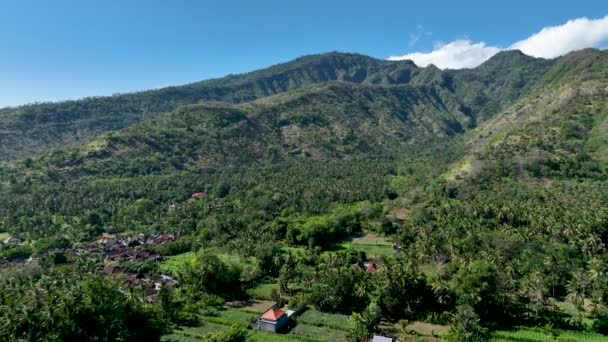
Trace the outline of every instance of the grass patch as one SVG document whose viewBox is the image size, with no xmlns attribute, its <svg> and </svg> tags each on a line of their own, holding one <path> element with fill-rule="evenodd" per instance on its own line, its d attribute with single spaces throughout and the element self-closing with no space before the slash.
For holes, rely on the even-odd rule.
<svg viewBox="0 0 608 342">
<path fill-rule="evenodd" d="M 247 294 L 251 297 L 255 299 L 266 300 L 270 300 L 271 298 L 271 294 L 273 289 L 278 291 L 278 284 L 276 283 L 262 283 L 260 284 L 259 284 L 255 287 L 247 290 Z"/>
<path fill-rule="evenodd" d="M 332 245 L 333 249 L 343 250 L 346 249 L 352 249 L 357 251 L 361 251 L 365 252 L 369 256 L 388 256 L 393 254 L 392 246 L 391 242 L 385 240 L 384 238 L 371 233 L 369 233 L 360 237 L 352 238 L 337 244 Z"/>
<path fill-rule="evenodd" d="M 301 323 L 297 323 L 299 324 L 291 331 L 290 335 L 294 335 L 300 337 L 302 337 L 308 340 L 319 341 L 327 341 L 338 342 L 347 341 L 346 332 L 341 330 L 332 329 L 327 327 L 319 327 L 305 324 Z"/>
<path fill-rule="evenodd" d="M 188 264 L 194 262 L 196 255 L 194 252 L 189 252 L 173 256 L 172 256 L 161 262 L 160 267 L 161 272 L 175 275 Z"/>
<path fill-rule="evenodd" d="M 352 239 L 352 243 L 358 245 L 375 245 L 388 246 L 392 246 L 392 243 L 388 241 L 383 237 L 377 235 L 373 233 L 366 233 L 365 235 L 358 237 L 356 237 Z"/>
<path fill-rule="evenodd" d="M 198 337 L 194 337 L 181 335 L 177 334 L 169 334 L 167 335 L 163 335 L 161 338 L 161 342 L 198 342 L 203 341 L 203 339 Z"/>
<path fill-rule="evenodd" d="M 333 314 L 325 313 L 314 310 L 308 310 L 297 318 L 298 323 L 320 327 L 326 327 L 339 330 L 347 330 L 349 327 L 349 316 L 337 314 Z"/>
<path fill-rule="evenodd" d="M 10 234 L 6 232 L 0 232 L 0 242 L 1 242 L 6 239 L 10 236 Z"/>
<path fill-rule="evenodd" d="M 248 324 L 252 320 L 258 316 L 253 313 L 239 310 L 235 309 L 225 309 L 223 310 L 219 310 L 213 314 L 203 314 L 202 317 L 203 321 L 219 324 L 230 326 L 237 323 Z"/>
<path fill-rule="evenodd" d="M 262 331 L 254 330 L 253 329 L 245 341 L 252 342 L 299 342 L 303 341 L 307 342 L 320 341 L 317 339 L 310 339 L 293 335 L 287 335 L 270 333 Z"/>
<path fill-rule="evenodd" d="M 180 329 L 173 332 L 176 334 L 188 336 L 195 337 L 205 337 L 209 334 L 221 331 L 227 330 L 228 327 L 226 325 L 208 322 L 204 322 L 201 326 L 197 327 L 183 327 Z"/>
<path fill-rule="evenodd" d="M 497 142 L 505 139 L 507 135 L 506 131 L 501 131 L 492 135 L 489 140 L 491 144 L 493 144 L 497 143 Z"/>
<path fill-rule="evenodd" d="M 467 175 L 472 169 L 472 162 L 471 158 L 464 158 L 455 165 L 447 172 L 441 175 L 442 178 L 449 181 L 453 181 L 456 180 L 457 176 Z"/>
<path fill-rule="evenodd" d="M 508 331 L 498 331 L 493 333 L 490 341 L 499 342 L 539 342 L 552 341 L 575 342 L 593 342 L 608 341 L 608 336 L 583 332 L 565 331 L 556 331 L 554 335 L 541 329 L 533 328 L 520 328 L 520 329 Z"/>
<path fill-rule="evenodd" d="M 435 279 L 438 277 L 439 269 L 441 269 L 437 266 L 432 264 L 423 264 L 419 266 L 419 270 L 423 273 L 426 279 L 430 281 L 431 280 Z"/>
<path fill-rule="evenodd" d="M 425 322 L 415 321 L 406 326 L 406 331 L 411 331 L 418 335 L 436 337 L 440 336 L 447 333 L 449 331 L 450 327 L 446 325 L 442 325 L 427 323 Z"/>
<path fill-rule="evenodd" d="M 223 305 L 228 309 L 234 309 L 242 311 L 253 313 L 263 313 L 276 303 L 274 301 L 260 300 L 250 300 L 248 301 L 235 301 L 227 302 Z"/>
</svg>

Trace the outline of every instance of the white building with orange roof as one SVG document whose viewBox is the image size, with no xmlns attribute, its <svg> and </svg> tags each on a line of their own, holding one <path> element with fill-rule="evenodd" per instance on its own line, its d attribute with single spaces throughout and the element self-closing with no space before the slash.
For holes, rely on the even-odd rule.
<svg viewBox="0 0 608 342">
<path fill-rule="evenodd" d="M 273 307 L 269 309 L 260 316 L 257 321 L 256 328 L 260 330 L 271 332 L 276 332 L 280 330 L 288 324 L 289 318 L 287 314 L 283 310 L 278 309 L 273 306 Z"/>
</svg>

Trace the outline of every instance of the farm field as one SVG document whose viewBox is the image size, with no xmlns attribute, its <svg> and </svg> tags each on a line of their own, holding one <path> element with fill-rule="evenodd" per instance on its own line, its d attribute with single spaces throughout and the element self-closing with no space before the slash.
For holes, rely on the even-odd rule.
<svg viewBox="0 0 608 342">
<path fill-rule="evenodd" d="M 338 342 L 347 341 L 346 332 L 341 330 L 333 329 L 328 327 L 322 326 L 316 326 L 299 323 L 287 336 L 293 335 L 311 340 L 318 341 L 327 341 Z"/>
<path fill-rule="evenodd" d="M 557 331 L 555 335 L 552 335 L 547 332 L 540 329 L 528 328 L 521 328 L 517 330 L 507 331 L 500 331 L 493 333 L 490 341 L 497 342 L 507 342 L 511 341 L 526 342 L 543 342 L 547 341 L 570 342 L 601 342 L 608 341 L 608 336 L 583 332 L 565 331 Z"/>
<path fill-rule="evenodd" d="M 298 323 L 302 323 L 308 325 L 323 327 L 328 327 L 334 329 L 343 330 L 347 330 L 349 326 L 349 317 L 345 315 L 323 313 L 315 310 L 308 310 L 297 318 Z"/>
<path fill-rule="evenodd" d="M 206 314 L 202 315 L 202 319 L 207 322 L 225 325 L 229 326 L 235 324 L 247 324 L 256 317 L 256 313 L 247 312 L 242 310 L 234 309 L 227 309 L 223 310 L 218 310 L 210 314 Z"/>
<path fill-rule="evenodd" d="M 250 300 L 248 301 L 240 301 L 226 302 L 224 306 L 228 309 L 235 309 L 241 311 L 256 313 L 260 313 L 264 312 L 276 302 L 265 300 Z"/>
<path fill-rule="evenodd" d="M 206 322 L 198 327 L 182 327 L 178 329 L 174 330 L 173 334 L 164 336 L 163 341 L 167 342 L 172 341 L 180 342 L 183 341 L 199 341 L 205 339 L 207 335 L 220 331 L 228 330 L 228 326 L 220 324 Z"/>
<path fill-rule="evenodd" d="M 251 330 L 245 341 L 252 342 L 308 342 L 317 341 L 291 335 L 274 334 L 260 331 Z M 176 331 L 175 333 L 163 336 L 161 340 L 163 342 L 196 342 L 205 341 L 207 335 L 185 335 L 180 331 Z M 212 333 L 215 331 L 210 331 L 207 333 Z M 227 329 L 224 325 L 224 330 Z"/>
<path fill-rule="evenodd" d="M 312 342 L 335 341 L 337 342 L 346 341 L 346 331 L 349 325 L 348 320 L 348 316 L 344 315 L 323 313 L 315 310 L 308 310 L 296 319 L 298 323 L 288 334 L 274 334 L 253 330 L 249 333 L 247 341 L 267 341 L 271 342 L 296 341 L 307 341 Z M 163 336 L 163 341 L 168 342 L 188 342 L 204 340 L 205 337 L 214 332 L 227 329 L 234 324 L 246 324 L 257 315 L 250 311 L 258 311 L 255 307 L 243 306 L 245 307 L 223 309 L 201 315 L 201 317 L 204 322 L 200 327 L 182 327 L 175 330 L 172 334 Z M 250 305 L 263 305 L 265 306 L 271 302 L 257 302 Z"/>
<path fill-rule="evenodd" d="M 318 341 L 316 340 L 312 340 L 304 338 L 290 334 L 285 335 L 283 334 L 276 334 L 260 331 L 254 330 L 256 331 L 251 331 L 249 335 L 246 340 L 248 342 L 307 342 Z"/>
<path fill-rule="evenodd" d="M 388 241 L 382 237 L 377 235 L 373 233 L 368 233 L 360 237 L 353 238 L 343 242 L 336 244 L 336 247 L 343 249 L 352 249 L 358 251 L 362 251 L 366 253 L 369 257 L 378 256 L 387 256 L 393 254 L 392 243 Z"/>
<path fill-rule="evenodd" d="M 203 340 L 202 338 L 196 337 L 186 336 L 177 334 L 172 334 L 165 335 L 161 338 L 161 342 L 199 342 Z"/>
</svg>

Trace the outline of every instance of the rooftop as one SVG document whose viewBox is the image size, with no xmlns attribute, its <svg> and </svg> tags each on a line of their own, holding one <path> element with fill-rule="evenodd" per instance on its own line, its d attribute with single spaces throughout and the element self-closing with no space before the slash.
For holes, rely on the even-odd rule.
<svg viewBox="0 0 608 342">
<path fill-rule="evenodd" d="M 285 312 L 279 309 L 273 308 L 272 308 L 268 310 L 261 316 L 262 319 L 266 319 L 272 321 L 278 321 L 284 314 L 285 316 Z"/>
</svg>

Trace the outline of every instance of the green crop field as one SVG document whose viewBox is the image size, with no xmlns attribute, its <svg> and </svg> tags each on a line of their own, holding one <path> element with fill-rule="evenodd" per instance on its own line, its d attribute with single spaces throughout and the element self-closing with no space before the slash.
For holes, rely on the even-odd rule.
<svg viewBox="0 0 608 342">
<path fill-rule="evenodd" d="M 221 331 L 227 330 L 229 328 L 225 325 L 208 322 L 204 322 L 201 326 L 197 327 L 182 327 L 178 329 L 174 330 L 173 334 L 167 335 L 163 337 L 162 341 L 171 342 L 180 342 L 184 341 L 188 342 L 193 341 L 198 341 L 205 340 L 209 334 Z"/>
<path fill-rule="evenodd" d="M 227 325 L 208 322 L 204 322 L 201 326 L 197 327 L 184 327 L 179 330 L 174 332 L 177 334 L 198 337 L 204 337 L 211 333 L 225 330 L 229 327 L 225 326 Z"/>
<path fill-rule="evenodd" d="M 165 335 L 161 338 L 161 342 L 199 342 L 203 340 L 202 338 L 196 337 L 187 336 L 176 334 L 168 334 L 170 335 Z"/>
<path fill-rule="evenodd" d="M 293 335 L 316 341 L 329 341 L 336 342 L 347 341 L 346 332 L 339 330 L 333 329 L 326 327 L 320 327 L 299 323 L 290 333 L 289 335 Z"/>
<path fill-rule="evenodd" d="M 498 342 L 518 341 L 521 342 L 544 342 L 548 341 L 569 342 L 601 342 L 608 341 L 608 336 L 601 335 L 582 332 L 566 331 L 557 331 L 555 335 L 553 335 L 546 331 L 540 329 L 528 328 L 521 328 L 521 329 L 509 331 L 500 331 L 493 333 L 491 341 Z"/>
<path fill-rule="evenodd" d="M 211 315 L 207 314 L 202 316 L 203 321 L 219 324 L 228 325 L 228 326 L 239 323 L 242 324 L 247 324 L 257 316 L 252 313 L 234 309 L 227 309 L 223 310 L 218 310 L 216 314 Z"/>
<path fill-rule="evenodd" d="M 349 317 L 345 315 L 335 314 L 330 314 L 321 312 L 314 310 L 309 310 L 304 312 L 301 316 L 297 318 L 298 323 L 320 327 L 326 327 L 334 329 L 343 330 L 347 330 L 349 326 Z"/>
<path fill-rule="evenodd" d="M 9 233 L 5 232 L 0 232 L 0 241 L 2 241 L 9 237 L 10 235 Z"/>
<path fill-rule="evenodd" d="M 255 330 L 251 330 L 246 338 L 246 342 L 312 342 L 319 341 L 316 339 L 309 339 L 292 335 L 274 334 Z M 205 341 L 207 337 L 207 334 L 203 335 L 192 334 L 184 331 L 177 331 L 172 334 L 163 336 L 161 340 L 163 342 L 196 342 Z M 207 333 L 212 333 L 215 331 L 210 331 Z M 227 328 L 223 326 L 225 330 Z"/>
<path fill-rule="evenodd" d="M 361 251 L 365 252 L 369 256 L 385 256 L 393 254 L 392 243 L 383 238 L 372 233 L 368 233 L 363 236 L 355 238 L 350 239 L 342 242 L 335 245 L 334 246 L 340 249 L 352 249 L 357 251 Z"/>
<path fill-rule="evenodd" d="M 250 332 L 249 337 L 248 335 L 246 341 L 251 342 L 309 342 L 318 341 L 315 339 L 309 339 L 301 337 L 296 336 L 291 334 L 286 335 L 269 333 L 255 330 Z"/>
</svg>

